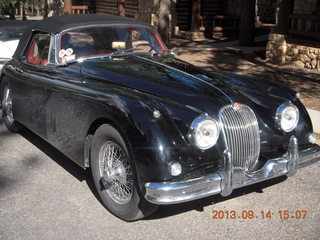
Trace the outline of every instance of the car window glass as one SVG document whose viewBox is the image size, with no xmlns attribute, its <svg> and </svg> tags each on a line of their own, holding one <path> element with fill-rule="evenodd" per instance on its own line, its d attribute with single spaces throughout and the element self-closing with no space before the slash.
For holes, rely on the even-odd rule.
<svg viewBox="0 0 320 240">
<path fill-rule="evenodd" d="M 34 35 L 29 46 L 29 49 L 27 55 L 27 59 L 26 57 L 27 62 L 39 65 L 46 66 L 47 66 L 48 62 L 49 53 L 50 45 L 50 35 L 48 34 L 38 34 Z"/>
<path fill-rule="evenodd" d="M 160 38 L 154 30 L 142 27 L 122 26 L 112 27 L 108 26 L 108 27 L 102 26 L 104 27 L 98 27 L 78 28 L 62 33 L 60 37 L 59 52 L 59 63 L 83 57 L 87 57 L 99 55 L 111 54 L 121 49 L 129 50 L 126 52 L 148 52 L 152 50 L 166 50 Z M 130 50 L 131 48 L 137 48 L 131 51 Z"/>
</svg>

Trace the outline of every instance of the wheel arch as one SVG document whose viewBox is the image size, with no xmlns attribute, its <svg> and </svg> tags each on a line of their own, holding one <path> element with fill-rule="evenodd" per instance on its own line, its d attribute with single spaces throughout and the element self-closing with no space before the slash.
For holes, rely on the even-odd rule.
<svg viewBox="0 0 320 240">
<path fill-rule="evenodd" d="M 126 144 L 130 151 L 129 151 L 130 153 L 132 148 L 130 142 L 128 138 L 125 133 L 125 130 L 120 127 L 116 122 L 115 120 L 111 120 L 110 118 L 102 117 L 93 121 L 88 130 L 86 136 L 85 140 L 84 153 L 84 168 L 90 167 L 90 154 L 93 136 L 98 128 L 104 124 L 108 124 L 115 128 L 119 133 L 124 140 Z"/>
</svg>

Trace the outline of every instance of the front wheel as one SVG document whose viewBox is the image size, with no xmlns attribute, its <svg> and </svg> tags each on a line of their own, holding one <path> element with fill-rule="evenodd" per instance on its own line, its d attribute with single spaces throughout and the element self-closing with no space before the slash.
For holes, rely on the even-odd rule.
<svg viewBox="0 0 320 240">
<path fill-rule="evenodd" d="M 104 124 L 98 128 L 94 135 L 91 151 L 91 169 L 95 185 L 102 201 L 106 208 L 113 214 L 123 220 L 128 221 L 132 221 L 140 219 L 147 216 L 156 211 L 157 206 L 148 202 L 141 196 L 135 174 L 135 170 L 131 163 L 127 147 L 123 139 L 117 130 L 110 125 Z"/>
<path fill-rule="evenodd" d="M 1 101 L 2 111 L 2 115 L 4 119 L 4 122 L 8 130 L 15 133 L 19 131 L 21 129 L 21 125 L 14 119 L 12 108 L 12 91 L 8 83 L 4 82 L 3 83 L 1 87 L 1 93 L 2 98 Z"/>
</svg>

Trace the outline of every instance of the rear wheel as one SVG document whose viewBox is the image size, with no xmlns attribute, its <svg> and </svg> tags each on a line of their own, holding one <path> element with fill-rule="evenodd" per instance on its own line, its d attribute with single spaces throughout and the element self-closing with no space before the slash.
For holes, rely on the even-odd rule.
<svg viewBox="0 0 320 240">
<path fill-rule="evenodd" d="M 94 136 L 91 151 L 91 169 L 95 185 L 103 203 L 105 206 L 111 213 L 125 221 L 132 221 L 140 219 L 149 215 L 157 209 L 157 206 L 148 202 L 141 196 L 135 174 L 135 170 L 131 163 L 127 147 L 123 139 L 117 130 L 110 125 L 104 124 L 98 128 Z"/>
<path fill-rule="evenodd" d="M 8 83 L 4 82 L 3 83 L 1 87 L 2 91 L 1 92 L 2 99 L 1 100 L 2 111 L 2 115 L 4 119 L 4 122 L 9 131 L 16 133 L 21 129 L 21 125 L 14 119 L 14 117 L 12 109 L 12 91 Z"/>
</svg>

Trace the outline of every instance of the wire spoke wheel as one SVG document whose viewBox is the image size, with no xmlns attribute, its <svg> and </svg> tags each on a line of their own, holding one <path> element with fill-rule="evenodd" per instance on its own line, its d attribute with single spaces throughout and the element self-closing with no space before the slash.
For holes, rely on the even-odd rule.
<svg viewBox="0 0 320 240">
<path fill-rule="evenodd" d="M 119 145 L 112 141 L 108 141 L 102 145 L 99 155 L 99 171 L 103 186 L 110 197 L 116 202 L 120 204 L 124 204 L 128 203 L 131 199 L 133 194 L 133 182 L 132 171 L 131 171 L 127 154 L 125 152 Z"/>
</svg>

